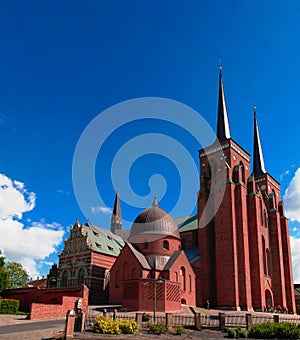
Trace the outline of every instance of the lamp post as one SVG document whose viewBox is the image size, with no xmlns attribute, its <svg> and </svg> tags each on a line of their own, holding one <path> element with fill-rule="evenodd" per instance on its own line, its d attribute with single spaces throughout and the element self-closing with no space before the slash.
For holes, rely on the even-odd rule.
<svg viewBox="0 0 300 340">
<path fill-rule="evenodd" d="M 163 278 L 162 280 L 159 276 L 156 280 L 156 278 L 154 278 L 154 303 L 153 318 L 155 323 L 156 319 L 156 305 L 157 301 L 156 286 L 157 281 L 158 283 L 162 283 L 163 282 Z"/>
</svg>

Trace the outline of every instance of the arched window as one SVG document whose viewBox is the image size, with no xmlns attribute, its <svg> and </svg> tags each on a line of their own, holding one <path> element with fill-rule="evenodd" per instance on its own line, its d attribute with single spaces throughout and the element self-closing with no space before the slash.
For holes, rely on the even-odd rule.
<svg viewBox="0 0 300 340">
<path fill-rule="evenodd" d="M 262 249 L 263 255 L 262 253 L 263 259 L 263 264 L 264 274 L 267 275 L 267 266 L 266 255 L 266 251 L 265 240 L 263 236 L 262 237 Z"/>
<path fill-rule="evenodd" d="M 270 250 L 268 249 L 266 249 L 266 257 L 267 271 L 267 275 L 270 276 L 271 276 L 271 259 Z"/>
<path fill-rule="evenodd" d="M 184 267 L 182 266 L 180 269 L 181 280 L 181 284 L 182 290 L 184 290 L 185 292 L 186 288 L 186 272 Z"/>
<path fill-rule="evenodd" d="M 260 215 L 261 223 L 263 226 L 264 221 L 263 220 L 263 212 L 262 199 L 261 198 L 259 199 L 260 205 Z"/>
<path fill-rule="evenodd" d="M 167 250 L 169 250 L 169 242 L 166 240 L 164 240 L 163 243 L 163 248 Z"/>
<path fill-rule="evenodd" d="M 188 276 L 189 280 L 189 292 L 192 292 L 192 279 L 191 275 Z"/>
<path fill-rule="evenodd" d="M 81 268 L 78 273 L 78 285 L 80 285 L 84 283 L 84 280 L 85 272 L 83 268 Z"/>
<path fill-rule="evenodd" d="M 146 240 L 144 243 L 144 249 L 148 249 L 148 242 Z"/>
<path fill-rule="evenodd" d="M 62 287 L 66 287 L 68 283 L 68 273 L 66 269 L 62 274 L 61 285 Z"/>
<path fill-rule="evenodd" d="M 178 277 L 178 273 L 179 272 L 175 271 L 175 281 L 178 282 L 179 282 Z"/>
<path fill-rule="evenodd" d="M 245 182 L 245 170 L 244 166 L 242 162 L 240 162 L 240 167 L 241 179 L 244 184 Z"/>
</svg>

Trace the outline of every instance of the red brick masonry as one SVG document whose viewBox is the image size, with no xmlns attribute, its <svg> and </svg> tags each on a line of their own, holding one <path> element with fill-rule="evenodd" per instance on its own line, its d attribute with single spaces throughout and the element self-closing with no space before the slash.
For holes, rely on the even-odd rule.
<svg viewBox="0 0 300 340">
<path fill-rule="evenodd" d="M 1 294 L 5 298 L 20 300 L 20 310 L 29 311 L 29 319 L 56 319 L 65 317 L 68 310 L 71 309 L 76 309 L 78 300 L 81 299 L 83 312 L 87 312 L 89 290 L 83 283 L 82 286 L 57 288 L 42 288 L 34 287 L 30 288 L 8 289 Z"/>
</svg>

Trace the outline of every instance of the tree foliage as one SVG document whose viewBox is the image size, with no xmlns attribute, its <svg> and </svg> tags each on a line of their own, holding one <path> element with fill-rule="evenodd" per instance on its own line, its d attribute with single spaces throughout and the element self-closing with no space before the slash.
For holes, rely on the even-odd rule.
<svg viewBox="0 0 300 340">
<path fill-rule="evenodd" d="M 0 292 L 1 292 L 7 288 L 8 284 L 8 274 L 6 270 L 5 269 L 5 258 L 2 254 L 2 252 L 0 249 Z"/>
<path fill-rule="evenodd" d="M 16 288 L 25 287 L 28 283 L 29 275 L 27 272 L 20 263 L 16 262 L 9 262 L 5 265 L 5 269 L 8 275 L 8 288 Z"/>
</svg>

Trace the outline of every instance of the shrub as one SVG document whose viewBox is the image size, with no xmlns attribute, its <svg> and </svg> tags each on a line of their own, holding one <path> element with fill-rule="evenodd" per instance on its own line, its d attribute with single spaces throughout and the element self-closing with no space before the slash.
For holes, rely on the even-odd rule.
<svg viewBox="0 0 300 340">
<path fill-rule="evenodd" d="M 264 339 L 275 339 L 273 338 L 282 339 L 299 339 L 300 337 L 300 329 L 296 324 L 287 322 L 278 323 L 264 322 L 265 323 L 253 325 L 249 330 L 249 338 Z"/>
<path fill-rule="evenodd" d="M 18 300 L 8 299 L 0 299 L 0 314 L 15 314 L 18 312 L 19 306 L 19 302 Z"/>
<path fill-rule="evenodd" d="M 237 333 L 235 328 L 229 328 L 227 332 L 228 333 L 228 337 L 231 338 L 236 338 Z"/>
<path fill-rule="evenodd" d="M 148 325 L 149 329 L 149 333 L 156 334 L 162 334 L 167 332 L 168 330 L 168 325 L 161 323 L 154 324 L 150 323 Z"/>
<path fill-rule="evenodd" d="M 173 328 L 175 332 L 176 335 L 180 335 L 181 336 L 185 334 L 185 328 L 182 326 L 173 326 Z"/>
<path fill-rule="evenodd" d="M 227 326 L 226 325 L 223 329 L 224 334 L 225 333 L 229 333 L 228 332 L 229 327 Z"/>
<path fill-rule="evenodd" d="M 150 314 L 149 313 L 145 313 L 145 311 L 142 315 L 142 320 L 143 322 L 151 320 L 150 319 Z"/>
<path fill-rule="evenodd" d="M 247 338 L 247 334 L 246 330 L 244 330 L 240 328 L 239 327 L 236 331 L 237 335 L 235 336 L 238 338 Z"/>
<path fill-rule="evenodd" d="M 133 320 L 115 320 L 109 319 L 103 316 L 99 317 L 96 317 L 95 321 L 94 322 L 94 331 L 98 333 L 107 334 L 136 334 L 138 330 L 138 326 L 136 322 Z"/>
</svg>

